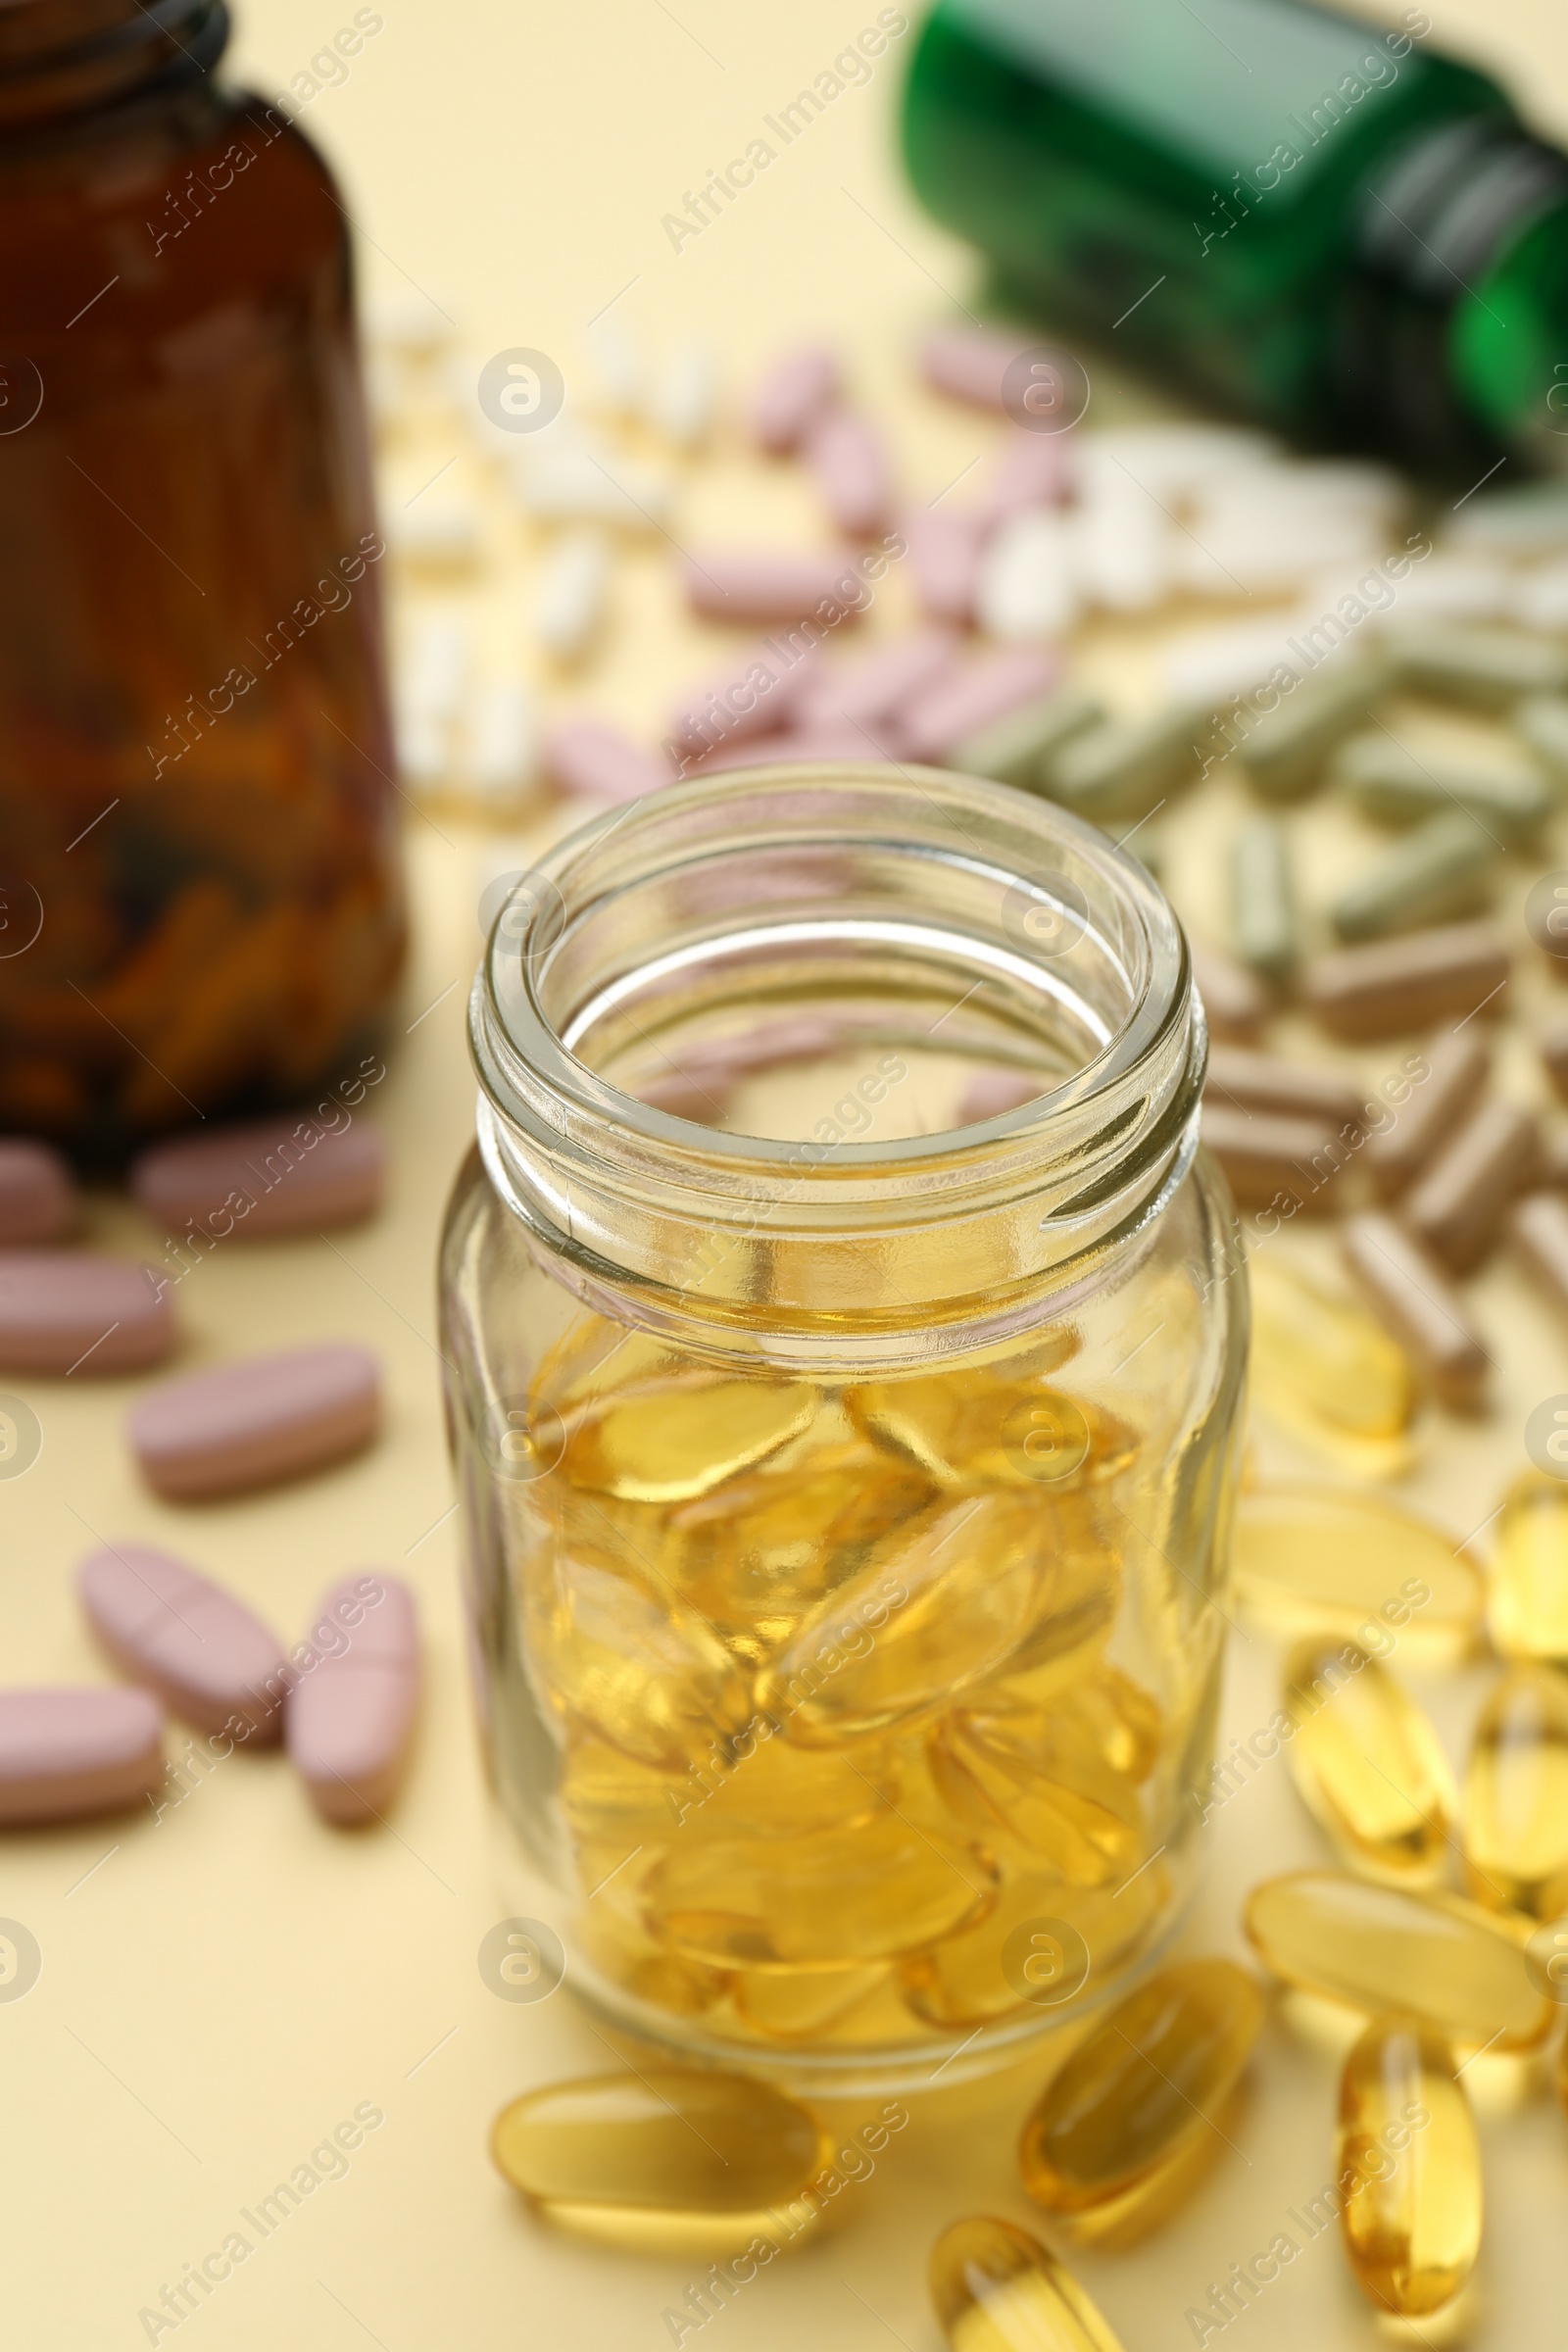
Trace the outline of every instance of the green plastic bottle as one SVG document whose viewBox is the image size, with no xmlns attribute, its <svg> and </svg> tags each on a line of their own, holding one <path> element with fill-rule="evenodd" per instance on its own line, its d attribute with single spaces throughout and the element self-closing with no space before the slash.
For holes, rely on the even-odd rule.
<svg viewBox="0 0 1568 2352">
<path fill-rule="evenodd" d="M 1506 456 L 1546 467 L 1568 463 L 1568 156 L 1532 136 L 1499 86 L 1478 72 L 1430 51 L 1428 19 L 1412 8 L 1391 30 L 1295 0 L 937 0 L 911 61 L 902 117 L 906 159 L 917 193 L 937 219 L 983 249 L 1004 296 L 1219 404 L 1310 443 L 1377 450 L 1418 470 L 1472 479 Z"/>
</svg>

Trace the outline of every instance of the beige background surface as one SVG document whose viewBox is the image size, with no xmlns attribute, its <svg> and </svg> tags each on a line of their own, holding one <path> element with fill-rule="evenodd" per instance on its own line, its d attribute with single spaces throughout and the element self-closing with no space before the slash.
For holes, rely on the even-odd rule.
<svg viewBox="0 0 1568 2352">
<path fill-rule="evenodd" d="M 391 1415 L 379 1448 L 346 1471 L 258 1501 L 178 1514 L 139 1489 L 119 1433 L 131 1383 L 32 1385 L 45 1448 L 26 1477 L 0 1485 L 0 1634 L 7 1681 L 100 1679 L 69 1588 L 73 1564 L 97 1536 L 160 1541 L 210 1568 L 290 1631 L 341 1569 L 373 1561 L 408 1573 L 423 1597 L 431 1665 L 420 1751 L 391 1828 L 351 1838 L 318 1826 L 279 1758 L 234 1758 L 165 1817 L 9 1839 L 0 1850 L 0 1909 L 38 1937 L 44 1973 L 24 2001 L 0 2007 L 5 2331 L 28 2348 L 142 2344 L 138 2314 L 366 2100 L 386 2120 L 177 2331 L 181 2346 L 420 2352 L 437 2343 L 548 2352 L 667 2343 L 661 2314 L 696 2271 L 577 2246 L 535 2225 L 489 2170 L 484 2133 L 498 2104 L 523 2086 L 610 2062 L 565 1994 L 531 2009 L 504 2005 L 480 1983 L 475 1950 L 500 1912 L 464 1683 L 432 1331 L 432 1260 L 441 1201 L 472 1122 L 463 1025 L 481 872 L 509 848 L 443 810 L 410 826 L 419 934 L 393 1073 L 367 1104 L 394 1145 L 393 1204 L 377 1223 L 322 1242 L 221 1250 L 183 1286 L 188 1364 L 315 1336 L 358 1335 L 384 1354 Z M 986 429 L 910 395 L 903 355 L 914 330 L 971 288 L 968 258 L 917 218 L 891 166 L 888 123 L 906 40 L 697 243 L 673 254 L 660 219 L 876 14 L 812 0 L 779 13 L 633 0 L 588 11 L 386 0 L 384 28 L 300 118 L 341 171 L 368 285 L 434 290 L 476 354 L 523 342 L 577 366 L 585 322 L 614 296 L 647 335 L 701 328 L 718 342 L 732 387 L 768 346 L 801 326 L 842 333 L 864 390 L 890 418 L 907 477 L 930 495 L 985 447 Z M 966 2209 L 1032 2219 L 1010 2160 L 1028 2079 L 929 2094 L 817 2247 L 767 2272 L 703 2337 L 732 2347 L 937 2345 L 921 2274 L 936 2230 Z M 1191 2343 L 1184 2312 L 1327 2178 L 1334 2068 L 1322 2049 L 1272 2026 L 1235 2152 L 1178 2223 L 1132 2256 L 1078 2264 L 1132 2352 Z M 1481 2092 L 1491 2218 L 1468 2339 L 1488 2352 L 1544 2352 L 1563 2335 L 1568 2127 L 1539 2082 L 1512 2086 L 1479 2067 Z M 1568 1346 L 1500 1263 L 1475 1290 L 1502 1368 L 1495 1420 L 1475 1432 L 1436 1423 L 1410 1492 L 1462 1537 L 1484 1520 L 1517 1461 L 1524 1412 L 1568 1380 Z M 647 728 L 706 653 L 675 612 L 660 549 L 625 568 L 617 637 L 581 698 Z M 1279 1773 L 1224 1812 L 1190 1947 L 1237 1949 L 1236 1902 L 1251 1878 L 1322 1851 Z M 1559 129 L 1568 130 L 1568 50 L 1549 0 L 1433 5 L 1439 35 L 1494 61 Z M 1225 2337 L 1279 2352 L 1381 2340 L 1324 2238 Z M 266 94 L 285 85 L 353 12 L 318 0 L 269 0 L 244 11 L 233 56 Z M 683 528 L 804 531 L 809 510 L 728 453 L 683 492 Z M 1202 916 L 1223 787 L 1168 846 L 1179 898 Z M 1275 1653 L 1260 1636 L 1235 1644 L 1228 1715 L 1242 1733 L 1271 1713 Z M 527 551 L 508 541 L 484 590 L 497 643 L 516 636 Z M 1483 1675 L 1477 1671 L 1426 1690 L 1457 1754 Z M 96 1203 L 93 1238 L 140 1255 L 153 1239 L 121 1205 Z M 460 429 L 434 414 L 393 461 L 437 466 Z M 1110 640 L 1089 657 L 1139 686 L 1140 648 Z M 1313 853 L 1326 872 L 1350 852 L 1327 827 Z"/>
</svg>

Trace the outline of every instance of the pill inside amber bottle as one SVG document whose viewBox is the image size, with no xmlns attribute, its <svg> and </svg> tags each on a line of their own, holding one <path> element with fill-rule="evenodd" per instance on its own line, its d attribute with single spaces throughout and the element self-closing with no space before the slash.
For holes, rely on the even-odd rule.
<svg viewBox="0 0 1568 2352">
<path fill-rule="evenodd" d="M 1332 1871 L 1303 1871 L 1278 1877 L 1254 1887 L 1244 1910 L 1245 1930 L 1270 1972 L 1292 1986 L 1371 2015 L 1401 2013 L 1465 2049 L 1533 2050 L 1547 2036 L 1556 2012 L 1535 1985 L 1527 1962 L 1528 1924 L 1493 1914 L 1446 1890 L 1394 1887 Z"/>
<path fill-rule="evenodd" d="M 1388 2312 L 1415 2320 L 1440 2311 L 1453 2299 L 1472 2270 L 1480 2245 L 1483 2204 L 1481 2160 L 1473 2119 L 1447 2043 L 1398 2017 L 1375 2020 L 1352 2048 L 1341 2076 L 1335 2172 L 1342 2195 L 1341 2224 L 1348 2266 L 1369 2301 Z"/>
<path fill-rule="evenodd" d="M 1491 1693 L 1477 1721 L 1464 1788 L 1463 1840 L 1466 1886 L 1474 1900 L 1490 1909 L 1512 1909 L 1548 1921 L 1568 1913 L 1568 1677 L 1549 1664 L 1519 1663 L 1505 1675 Z"/>
<path fill-rule="evenodd" d="M 1025 2122 L 1018 2153 L 1025 2186 L 1038 2203 L 1062 2216 L 1080 2236 L 1130 2238 L 1163 2219 L 1199 2181 L 1210 2163 L 1229 2144 L 1224 2127 L 1230 2097 L 1253 2047 L 1264 2013 L 1263 1993 L 1249 1973 L 1222 1959 L 1198 1959 L 1162 1970 L 1105 2015 L 1058 2072 Z"/>
<path fill-rule="evenodd" d="M 744 2242 L 765 2226 L 770 2212 L 797 2199 L 828 2161 L 828 2142 L 811 2113 L 763 2082 L 733 2075 L 665 2068 L 554 2083 L 524 2094 L 501 2111 L 492 2129 L 491 2155 L 505 2178 L 556 2223 L 649 2249 Z"/>
<path fill-rule="evenodd" d="M 953 2224 L 939 2238 L 930 2257 L 928 2276 L 933 2304 L 951 2352 L 1121 2352 L 1121 2346 L 1101 2313 L 1071 2275 L 1037 2238 L 1004 2220 L 975 2216 Z"/>
<path fill-rule="evenodd" d="M 1284 1702 L 1297 1731 L 1285 1749 L 1293 1778 L 1303 1799 L 1353 1869 L 1397 1883 L 1430 1885 L 1444 1872 L 1458 1805 L 1451 1773 L 1432 1722 L 1386 1669 L 1358 1643 L 1304 1642 L 1293 1651 L 1285 1672 Z"/>
<path fill-rule="evenodd" d="M 1517 1481 L 1509 1491 L 1496 1523 L 1488 1613 L 1492 1641 L 1503 1656 L 1568 1660 L 1568 1485 L 1531 1471 Z"/>
</svg>

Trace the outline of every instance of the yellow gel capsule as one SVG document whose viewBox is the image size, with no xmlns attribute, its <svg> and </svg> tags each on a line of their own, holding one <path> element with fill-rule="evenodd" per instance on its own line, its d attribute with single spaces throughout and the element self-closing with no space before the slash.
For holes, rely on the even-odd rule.
<svg viewBox="0 0 1568 2352">
<path fill-rule="evenodd" d="M 1080 2236 L 1115 2234 L 1124 2241 L 1167 2217 L 1228 2144 L 1221 2120 L 1255 2042 L 1265 2011 L 1262 1992 L 1249 1973 L 1222 1959 L 1199 1959 L 1163 1969 L 1104 2015 L 1056 2074 L 1024 2124 L 1018 2151 L 1024 2186 L 1040 2205 L 1064 2217 Z"/>
<path fill-rule="evenodd" d="M 701 1495 L 774 1452 L 808 1429 L 819 1404 L 817 1391 L 801 1382 L 773 1385 L 738 1380 L 672 1383 L 648 1390 L 619 1393 L 573 1431 L 562 1463 L 572 1485 L 627 1500 L 669 1503 Z"/>
<path fill-rule="evenodd" d="M 1307 1642 L 1297 1646 L 1286 1668 L 1284 1703 L 1298 1730 L 1284 1751 L 1302 1798 L 1352 1868 L 1394 1883 L 1422 1886 L 1441 1878 L 1452 1836 L 1458 1801 L 1450 1770 L 1434 1728 L 1425 1713 L 1359 1644 Z"/>
<path fill-rule="evenodd" d="M 1568 1679 L 1551 1665 L 1518 1664 L 1505 1675 L 1488 1698 L 1476 1726 L 1464 1789 L 1463 1845 L 1467 1888 L 1475 1901 L 1493 1909 L 1510 1908 L 1547 1922 L 1568 1913 Z"/>
<path fill-rule="evenodd" d="M 1042 1553 L 1039 1515 L 1030 1498 L 1006 1493 L 945 1501 L 873 1550 L 865 1567 L 802 1626 L 758 1683 L 758 1704 L 792 1740 L 807 1744 L 835 1744 L 858 1739 L 940 1705 L 951 1692 L 991 1670 L 1016 1650 L 1029 1626 L 1048 1564 Z"/>
<path fill-rule="evenodd" d="M 1489 1605 L 1489 1629 L 1494 1645 L 1504 1656 L 1568 1661 L 1568 1487 L 1556 1480 L 1529 1472 L 1511 1487 L 1496 1522 Z"/>
<path fill-rule="evenodd" d="M 1533 1985 L 1526 1964 L 1527 1930 L 1446 1891 L 1396 1888 L 1340 1873 L 1305 1871 L 1278 1877 L 1253 1888 L 1244 1911 L 1246 1932 L 1271 1973 L 1292 1986 L 1374 2015 L 1399 2011 L 1453 2042 L 1472 2049 L 1486 2044 L 1509 2051 L 1533 2049 L 1545 2038 L 1553 2019 L 1553 2007 Z"/>
<path fill-rule="evenodd" d="M 525 1607 L 538 1683 L 558 1708 L 635 1760 L 659 1770 L 680 1772 L 714 1740 L 741 1734 L 754 1714 L 745 1679 L 702 1617 L 617 1560 L 588 1554 L 558 1557 L 525 1577 Z"/>
<path fill-rule="evenodd" d="M 928 2277 L 933 2305 L 952 2352 L 1122 2352 L 1108 2325 L 1077 2281 L 1038 2239 L 1005 2221 L 976 2216 L 952 2225 L 939 2239 L 931 2254 Z"/>
<path fill-rule="evenodd" d="M 913 1462 L 945 1487 L 1010 1486 L 1039 1491 L 1069 1491 L 1113 1477 L 1133 1459 L 1137 1444 L 1132 1429 L 1100 1406 L 1072 1397 L 1047 1384 L 981 1368 L 907 1379 L 846 1392 L 845 1403 L 871 1437 Z"/>
<path fill-rule="evenodd" d="M 1284 1485 L 1256 1488 L 1238 1501 L 1233 1553 L 1235 1588 L 1241 1606 L 1285 1635 L 1356 1640 L 1376 1648 L 1392 1631 L 1404 1655 L 1426 1661 L 1454 1659 L 1472 1646 L 1480 1625 L 1483 1594 L 1479 1573 L 1447 1536 L 1399 1509 L 1356 1493 Z"/>
<path fill-rule="evenodd" d="M 1415 1409 L 1415 1386 L 1409 1364 L 1397 1346 L 1358 1304 L 1324 1291 L 1261 1250 L 1248 1264 L 1252 1315 L 1250 1377 L 1252 1398 L 1271 1419 L 1323 1454 L 1359 1476 L 1394 1477 L 1407 1467 L 1412 1451 L 1406 1433 Z"/>
<path fill-rule="evenodd" d="M 995 1910 L 974 1926 L 955 1933 L 902 1962 L 901 1974 L 906 2005 L 925 2023 L 938 2029 L 965 2029 L 1032 2008 L 1066 2015 L 1066 2003 L 1082 1983 L 1100 1984 L 1131 1963 L 1156 1931 L 1170 1898 L 1170 1883 L 1163 1864 L 1156 1860 L 1118 1890 L 1070 1888 L 1052 1876 L 1023 1874 L 1004 1880 Z"/>
<path fill-rule="evenodd" d="M 995 1900 L 995 1873 L 975 1851 L 906 1825 L 891 1812 L 871 1822 L 793 1839 L 677 1841 L 650 1873 L 643 1918 L 653 1936 L 684 1957 L 712 1966 L 842 1967 L 895 1958 L 983 1917 Z"/>
<path fill-rule="evenodd" d="M 1376 2019 L 1349 2052 L 1341 2081 L 1336 2147 L 1336 2175 L 1343 2196 L 1341 2223 L 1348 2265 L 1367 2298 L 1386 2312 L 1419 2320 L 1450 2303 L 1472 2270 L 1480 2246 L 1483 2199 L 1481 2161 L 1474 2124 L 1446 2043 L 1399 2017 Z"/>
<path fill-rule="evenodd" d="M 491 2156 L 505 2179 L 555 2222 L 651 2250 L 745 2240 L 766 2227 L 769 2212 L 799 2195 L 829 2159 L 830 2143 L 815 2118 L 797 2102 L 759 2081 L 726 2074 L 651 2068 L 639 2076 L 604 2076 L 552 2084 L 522 2095 L 501 2111 L 492 2130 Z"/>
<path fill-rule="evenodd" d="M 929 1759 L 933 1782 L 956 1819 L 1020 1863 L 1056 1875 L 1068 1886 L 1092 1887 L 1126 1879 L 1138 1865 L 1145 1827 L 1135 1787 L 1101 1761 L 1057 1737 L 1051 1715 L 989 1718 L 958 1714 L 947 1718 L 933 1739 Z"/>
</svg>

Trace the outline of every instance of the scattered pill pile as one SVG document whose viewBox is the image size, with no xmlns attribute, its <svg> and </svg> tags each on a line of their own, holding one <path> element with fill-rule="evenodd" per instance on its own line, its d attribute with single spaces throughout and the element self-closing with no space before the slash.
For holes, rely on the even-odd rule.
<svg viewBox="0 0 1568 2352">
<path fill-rule="evenodd" d="M 151 1800 L 164 1782 L 163 1709 L 232 1747 L 284 1741 L 318 1812 L 339 1825 L 379 1818 L 401 1779 L 416 1713 L 420 1655 L 414 1596 L 396 1577 L 369 1572 L 333 1586 L 306 1637 L 290 1650 L 246 1605 L 193 1567 L 145 1545 L 125 1544 L 98 1550 L 78 1570 L 77 1596 L 102 1649 L 135 1688 L 0 1690 L 0 1826 L 84 1817 Z M 47 1145 L 0 1139 L 0 1371 L 69 1378 L 139 1373 L 165 1361 L 181 1342 L 172 1293 L 201 1253 L 227 1243 L 337 1226 L 371 1214 L 382 1197 L 384 1143 L 366 1121 L 326 1130 L 291 1115 L 149 1147 L 130 1170 L 129 1191 L 152 1222 L 172 1235 L 159 1267 L 69 1246 L 86 1213 L 67 1165 Z M 365 1348 L 339 1342 L 238 1359 L 149 1389 L 131 1404 L 124 1423 L 129 1449 L 152 1492 L 182 1503 L 222 1500 L 322 1470 L 372 1444 L 380 1422 L 380 1367 Z"/>
</svg>

